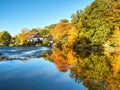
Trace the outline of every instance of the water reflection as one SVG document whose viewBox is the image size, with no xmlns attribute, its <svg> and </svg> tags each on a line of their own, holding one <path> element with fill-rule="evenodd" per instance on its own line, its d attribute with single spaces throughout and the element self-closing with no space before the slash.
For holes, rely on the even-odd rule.
<svg viewBox="0 0 120 90">
<path fill-rule="evenodd" d="M 47 59 L 51 60 L 55 64 L 59 71 L 64 71 L 64 72 L 68 70 L 69 68 L 70 72 L 70 77 L 72 78 L 78 83 L 82 82 L 84 85 L 84 86 L 88 88 L 88 90 L 120 90 L 120 55 L 115 53 L 107 55 L 104 54 L 100 52 L 81 52 L 78 54 L 76 54 L 72 49 L 66 50 L 68 51 L 63 50 L 61 51 L 58 49 L 53 49 L 52 53 L 48 55 L 48 52 L 46 53 Z"/>
<path fill-rule="evenodd" d="M 62 73 L 64 72 L 59 72 L 56 68 L 54 64 L 54 63 L 49 62 L 45 60 L 42 58 L 31 58 L 33 59 L 29 59 L 27 62 L 23 62 L 20 60 L 4 61 L 0 61 L 0 90 L 84 90 L 84 88 L 82 84 L 78 84 L 73 81 L 69 76 L 70 72 Z"/>
<path fill-rule="evenodd" d="M 14 60 L 8 61 L 6 60 L 0 61 L 0 89 L 3 90 L 17 90 L 42 90 L 84 90 L 85 86 L 89 90 L 120 90 L 120 54 L 118 53 L 106 54 L 99 52 L 83 51 L 79 52 L 79 54 L 74 52 L 72 49 L 60 50 L 58 48 L 54 48 L 51 52 L 51 49 L 43 47 L 37 48 L 30 48 L 30 53 L 28 49 L 28 48 L 23 49 L 25 48 L 19 49 L 17 46 L 16 49 L 18 51 L 15 51 L 11 48 L 7 48 L 11 50 L 10 54 L 6 48 L 5 49 L 1 48 L 0 50 L 3 51 L 2 55 L 7 52 L 9 57 L 10 56 L 15 54 L 19 54 L 25 56 L 29 56 L 34 55 L 34 57 L 38 57 L 38 59 L 34 58 L 24 59 L 20 60 L 20 57 L 18 58 L 19 60 Z M 39 53 L 40 57 L 37 56 Z M 25 53 L 24 55 L 20 53 Z M 40 58 L 41 56 L 45 58 Z M 50 62 L 46 61 L 49 60 Z M 34 49 L 35 52 L 33 52 Z M 57 68 L 58 70 L 55 69 Z M 32 54 L 31 53 L 32 50 Z"/>
</svg>

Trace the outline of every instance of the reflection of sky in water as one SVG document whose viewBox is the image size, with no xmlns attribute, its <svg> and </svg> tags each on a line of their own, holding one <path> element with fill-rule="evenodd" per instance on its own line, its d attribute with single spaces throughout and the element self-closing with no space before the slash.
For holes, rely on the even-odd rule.
<svg viewBox="0 0 120 90">
<path fill-rule="evenodd" d="M 56 68 L 54 64 L 44 60 L 43 58 L 37 58 L 39 59 L 34 58 L 26 61 L 15 60 L 9 61 L 0 61 L 0 90 L 84 90 L 84 86 L 83 88 L 82 84 L 75 83 L 75 81 L 69 77 L 69 71 L 65 73 L 61 72 L 59 72 Z"/>
<path fill-rule="evenodd" d="M 0 77 L 0 79 L 4 79 L 10 77 L 8 78 L 15 77 L 20 77 L 24 78 L 24 77 L 26 78 L 33 77 L 37 75 L 43 75 L 41 74 L 48 75 L 49 73 L 49 77 L 50 76 L 56 73 L 55 69 L 50 67 L 52 66 L 51 65 L 53 64 L 48 64 L 51 62 L 44 61 L 41 59 L 43 58 L 36 60 L 32 61 L 34 60 L 28 60 L 30 61 L 26 62 L 25 63 L 19 60 L 9 61 L 2 61 L 2 63 L 0 63 L 1 67 L 0 67 L 1 69 L 0 74 L 1 72 Z M 5 76 L 4 74 L 6 74 L 4 73 L 9 74 Z M 43 66 L 46 64 L 47 67 Z M 5 65 L 7 66 L 4 66 Z"/>
</svg>

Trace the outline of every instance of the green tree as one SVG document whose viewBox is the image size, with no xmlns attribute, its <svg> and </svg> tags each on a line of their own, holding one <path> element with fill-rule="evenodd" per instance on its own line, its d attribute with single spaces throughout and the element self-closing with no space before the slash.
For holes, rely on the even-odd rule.
<svg viewBox="0 0 120 90">
<path fill-rule="evenodd" d="M 65 23 L 70 21 L 66 19 L 65 19 L 61 19 L 60 22 L 64 22 Z"/>
<path fill-rule="evenodd" d="M 33 28 L 27 32 L 29 33 L 27 34 L 31 34 L 39 32 L 41 29 L 39 28 Z"/>
<path fill-rule="evenodd" d="M 57 24 L 52 24 L 48 26 L 43 27 L 45 28 L 43 29 L 47 29 L 50 30 L 54 29 Z"/>
<path fill-rule="evenodd" d="M 43 37 L 47 35 L 48 33 L 49 35 L 49 31 L 45 29 L 41 29 L 40 32 L 41 36 Z"/>
<path fill-rule="evenodd" d="M 49 41 L 46 39 L 44 39 L 42 43 L 42 45 L 47 46 L 49 45 Z"/>
<path fill-rule="evenodd" d="M 42 29 L 39 31 L 42 37 L 45 37 L 49 35 L 51 30 L 53 30 L 55 28 L 56 24 L 52 24 L 48 26 L 46 26 Z"/>
<path fill-rule="evenodd" d="M 0 32 L 0 45 L 4 45 L 9 46 L 11 39 L 11 35 L 6 31 L 2 31 L 4 32 Z"/>
</svg>

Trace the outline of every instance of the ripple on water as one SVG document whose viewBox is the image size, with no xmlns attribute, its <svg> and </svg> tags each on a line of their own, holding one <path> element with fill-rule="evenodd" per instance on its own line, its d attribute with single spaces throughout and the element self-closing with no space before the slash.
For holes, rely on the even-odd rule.
<svg viewBox="0 0 120 90">
<path fill-rule="evenodd" d="M 6 58 L 9 59 L 18 59 L 31 58 L 31 57 L 34 58 L 38 57 L 38 55 L 42 52 L 46 50 L 50 50 L 52 48 L 46 47 L 3 47 L 1 48 L 0 49 L 1 54 L 4 58 L 5 56 L 5 60 Z"/>
</svg>

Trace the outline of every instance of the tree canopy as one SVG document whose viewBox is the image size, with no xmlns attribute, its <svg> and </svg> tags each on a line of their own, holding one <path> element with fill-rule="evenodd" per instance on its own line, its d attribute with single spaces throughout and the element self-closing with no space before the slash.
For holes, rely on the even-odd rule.
<svg viewBox="0 0 120 90">
<path fill-rule="evenodd" d="M 0 32 L 0 45 L 4 45 L 8 46 L 9 45 L 11 40 L 11 35 L 6 31 L 2 31 L 4 32 Z"/>
</svg>

